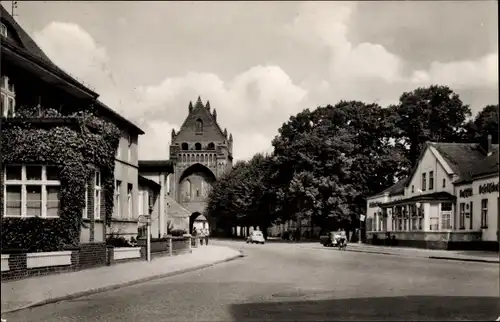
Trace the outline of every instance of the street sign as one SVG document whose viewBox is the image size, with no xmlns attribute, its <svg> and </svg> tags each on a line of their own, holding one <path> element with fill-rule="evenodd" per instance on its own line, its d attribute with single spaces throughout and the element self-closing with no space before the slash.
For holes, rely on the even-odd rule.
<svg viewBox="0 0 500 322">
<path fill-rule="evenodd" d="M 360 215 L 360 221 L 364 221 L 365 219 L 365 215 Z"/>
</svg>

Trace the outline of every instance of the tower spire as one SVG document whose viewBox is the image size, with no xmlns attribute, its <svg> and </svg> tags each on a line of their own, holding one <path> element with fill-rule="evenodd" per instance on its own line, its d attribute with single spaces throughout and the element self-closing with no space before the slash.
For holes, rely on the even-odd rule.
<svg viewBox="0 0 500 322">
<path fill-rule="evenodd" d="M 193 109 L 193 106 L 191 100 L 189 103 L 188 110 L 189 108 L 189 113 L 191 113 Z"/>
<path fill-rule="evenodd" d="M 202 107 L 204 107 L 202 101 L 201 102 L 201 98 L 199 95 L 198 98 L 195 104 L 195 108 Z"/>
<path fill-rule="evenodd" d="M 205 106 L 208 111 L 210 112 L 210 108 L 211 109 L 209 100 L 207 100 L 207 102 Z"/>
<path fill-rule="evenodd" d="M 217 113 L 215 107 L 212 113 L 212 115 L 215 121 L 217 121 Z"/>
</svg>

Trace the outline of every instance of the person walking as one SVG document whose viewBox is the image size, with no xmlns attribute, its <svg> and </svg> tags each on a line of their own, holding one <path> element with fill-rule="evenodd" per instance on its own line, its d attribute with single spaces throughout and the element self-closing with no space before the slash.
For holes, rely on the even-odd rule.
<svg viewBox="0 0 500 322">
<path fill-rule="evenodd" d="M 208 228 L 206 228 L 205 231 L 205 245 L 208 245 L 209 241 L 210 232 Z"/>
</svg>

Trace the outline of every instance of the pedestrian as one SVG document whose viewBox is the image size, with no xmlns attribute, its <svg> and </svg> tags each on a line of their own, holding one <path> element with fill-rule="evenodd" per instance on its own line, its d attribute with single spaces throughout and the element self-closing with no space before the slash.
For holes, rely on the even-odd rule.
<svg viewBox="0 0 500 322">
<path fill-rule="evenodd" d="M 199 237 L 200 235 L 199 239 L 200 237 L 200 245 L 203 245 L 204 243 L 204 241 L 205 233 L 203 228 L 200 228 L 200 232 Z"/>
<path fill-rule="evenodd" d="M 209 241 L 210 232 L 208 228 L 206 228 L 205 231 L 205 245 L 208 245 Z"/>
</svg>

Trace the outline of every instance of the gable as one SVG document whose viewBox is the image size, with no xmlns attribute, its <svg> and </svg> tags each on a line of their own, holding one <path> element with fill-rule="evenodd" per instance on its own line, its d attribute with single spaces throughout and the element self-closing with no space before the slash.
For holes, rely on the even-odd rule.
<svg viewBox="0 0 500 322">
<path fill-rule="evenodd" d="M 182 125 L 179 132 L 176 135 L 172 142 L 173 144 L 187 142 L 220 142 L 228 140 L 213 117 L 208 108 L 203 105 L 200 99 L 189 114 Z M 201 121 L 202 127 L 202 132 L 197 132 L 197 122 Z"/>
</svg>

